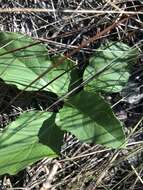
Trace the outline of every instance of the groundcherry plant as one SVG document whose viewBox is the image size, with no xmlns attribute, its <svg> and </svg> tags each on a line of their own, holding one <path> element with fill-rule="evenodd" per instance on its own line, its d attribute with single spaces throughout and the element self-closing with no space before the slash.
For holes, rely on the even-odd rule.
<svg viewBox="0 0 143 190">
<path fill-rule="evenodd" d="M 57 104 L 61 100 L 64 102 L 62 107 L 56 112 L 50 112 L 48 107 L 44 112 L 40 110 L 26 111 L 20 114 L 18 118 L 7 126 L 0 133 L 0 175 L 7 173 L 11 175 L 15 174 L 29 165 L 45 157 L 57 157 L 60 153 L 63 142 L 64 133 L 69 132 L 83 142 L 101 144 L 101 145 L 115 149 L 125 147 L 125 137 L 122 124 L 117 118 L 113 112 L 110 106 L 101 95 L 109 93 L 120 92 L 129 79 L 131 66 L 137 61 L 138 51 L 135 47 L 130 47 L 122 42 L 108 42 L 96 50 L 95 54 L 91 55 L 88 63 L 83 73 L 82 77 L 76 69 L 76 64 L 70 59 L 65 59 L 63 55 L 49 56 L 46 46 L 38 41 L 35 41 L 30 37 L 17 33 L 0 32 L 0 78 L 7 84 L 16 86 L 19 90 L 36 92 L 40 89 L 44 89 L 44 91 L 51 92 L 55 94 L 59 97 L 58 101 L 53 103 L 50 107 Z"/>
</svg>

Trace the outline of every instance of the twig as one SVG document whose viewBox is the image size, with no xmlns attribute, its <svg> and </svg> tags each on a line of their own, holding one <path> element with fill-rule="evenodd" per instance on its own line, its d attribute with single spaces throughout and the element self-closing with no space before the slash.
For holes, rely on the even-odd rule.
<svg viewBox="0 0 143 190">
<path fill-rule="evenodd" d="M 43 183 L 43 185 L 40 190 L 47 190 L 51 189 L 52 185 L 51 184 L 56 174 L 58 169 L 61 167 L 60 163 L 56 162 L 53 166 L 53 167 L 45 183 Z"/>
<path fill-rule="evenodd" d="M 132 11 L 116 10 L 104 10 L 88 9 L 82 9 L 78 10 L 72 9 L 59 9 L 61 10 L 51 9 L 35 8 L 0 8 L 0 13 L 18 13 L 16 14 L 23 13 L 32 13 L 30 12 L 37 13 L 49 13 L 53 12 L 54 13 L 58 12 L 65 13 L 71 13 L 88 14 L 122 14 L 120 13 L 124 14 L 133 15 L 139 14 L 143 15 L 143 11 L 139 10 L 141 11 Z"/>
<path fill-rule="evenodd" d="M 131 165 L 131 167 L 136 175 L 138 179 L 142 184 L 143 186 L 143 180 L 140 175 L 137 171 L 133 165 Z"/>
</svg>

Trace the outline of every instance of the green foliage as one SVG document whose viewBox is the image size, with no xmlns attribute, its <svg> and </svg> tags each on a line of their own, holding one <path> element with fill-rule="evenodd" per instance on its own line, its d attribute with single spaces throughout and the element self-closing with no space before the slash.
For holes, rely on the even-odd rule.
<svg viewBox="0 0 143 190">
<path fill-rule="evenodd" d="M 68 91 L 68 86 L 70 82 L 70 77 L 68 72 L 65 72 L 72 66 L 72 62 L 69 60 L 67 60 L 62 64 L 53 68 L 54 64 L 57 64 L 58 60 L 57 58 L 53 59 L 56 60 L 53 62 L 50 60 L 47 49 L 44 45 L 37 42 L 26 36 L 16 33 L 8 33 L 0 32 L 0 40 L 1 44 L 0 53 L 0 75 L 3 80 L 7 83 L 16 85 L 19 89 L 23 89 L 30 84 L 37 78 L 39 77 L 39 79 L 29 87 L 25 90 L 37 90 L 42 87 L 46 85 L 50 82 L 53 81 L 52 83 L 45 88 L 45 90 L 55 92 L 53 93 L 58 93 L 61 95 Z M 58 76 L 63 73 L 65 74 L 57 80 L 54 80 Z M 47 73 L 43 76 L 40 74 L 47 71 Z M 32 46 L 31 44 L 36 44 Z M 12 51 L 17 50 L 18 51 Z"/>
<path fill-rule="evenodd" d="M 134 63 L 138 53 L 136 49 L 128 47 L 126 44 L 120 42 L 114 43 L 110 43 L 98 49 L 96 54 L 91 57 L 89 64 L 86 68 L 83 77 L 83 72 L 76 68 L 71 60 L 65 58 L 61 55 L 57 55 L 51 58 L 49 57 L 47 49 L 44 45 L 37 41 L 32 40 L 30 37 L 15 33 L 8 33 L 0 32 L 0 40 L 1 44 L 0 53 L 0 76 L 6 83 L 16 85 L 20 90 L 24 90 L 28 85 L 27 91 L 36 91 L 43 87 L 45 91 L 51 91 L 60 96 L 69 92 L 74 91 L 68 98 L 64 100 L 64 107 L 60 109 L 58 114 L 55 113 L 30 111 L 26 113 L 24 113 L 15 121 L 9 124 L 0 134 L 0 174 L 8 173 L 10 174 L 14 174 L 31 164 L 46 156 L 50 156 L 54 157 L 59 154 L 63 139 L 63 135 L 66 131 L 70 132 L 83 142 L 103 144 L 105 146 L 113 148 L 121 148 L 125 141 L 125 138 L 121 123 L 115 116 L 112 111 L 109 104 L 100 96 L 99 92 L 117 92 L 121 91 L 124 85 L 128 81 L 129 75 L 129 66 Z M 93 74 L 96 78 L 86 85 L 86 91 L 84 91 L 81 85 L 83 80 L 92 77 Z M 94 92 L 87 92 L 91 90 Z"/>
<path fill-rule="evenodd" d="M 121 146 L 124 142 L 124 135 L 121 124 L 115 116 L 112 111 L 108 103 L 106 103 L 102 97 L 98 94 L 97 94 L 90 92 L 81 91 L 81 92 L 74 96 L 70 98 L 69 99 L 63 109 L 60 110 L 59 114 L 59 118 L 57 118 L 57 123 L 61 128 L 63 130 L 70 132 L 76 136 L 79 139 L 84 142 L 92 143 L 96 143 L 105 145 L 108 147 L 117 148 Z"/>
<path fill-rule="evenodd" d="M 28 164 L 32 164 L 34 162 L 47 156 L 52 157 L 56 157 L 60 150 L 63 140 L 63 133 L 55 124 L 53 118 L 52 113 L 36 111 L 32 111 L 30 112 L 24 113 L 15 121 L 9 124 L 5 130 L 0 134 L 0 175 L 5 174 L 3 173 L 15 174 L 19 171 L 26 167 Z"/>
<path fill-rule="evenodd" d="M 109 92 L 120 92 L 128 80 L 129 78 L 129 66 L 133 65 L 138 54 L 138 50 L 135 48 L 131 48 L 125 44 L 121 42 L 113 43 L 114 42 L 107 44 L 98 49 L 96 53 L 91 57 L 89 61 L 89 65 L 86 69 L 84 75 L 84 80 L 92 76 L 90 75 L 95 75 L 95 79 L 90 82 L 87 86 L 87 90 L 97 92 L 102 92 L 100 91 Z M 103 70 L 99 76 L 98 75 L 96 76 L 96 73 L 101 72 L 99 71 Z"/>
</svg>

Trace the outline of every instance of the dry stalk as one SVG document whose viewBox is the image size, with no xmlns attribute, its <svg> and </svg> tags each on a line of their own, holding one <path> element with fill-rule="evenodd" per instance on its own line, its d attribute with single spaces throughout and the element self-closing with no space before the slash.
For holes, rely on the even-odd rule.
<svg viewBox="0 0 143 190">
<path fill-rule="evenodd" d="M 54 13 L 58 12 L 63 13 L 69 13 L 86 14 L 121 14 L 132 15 L 136 15 L 138 14 L 143 15 L 143 12 L 141 10 L 137 11 L 132 11 L 116 10 L 104 10 L 88 9 L 79 9 L 81 10 L 75 9 L 77 10 L 71 9 L 63 9 L 59 10 L 53 9 L 34 8 L 0 8 L 0 13 L 18 13 L 16 14 L 25 13 Z"/>
</svg>

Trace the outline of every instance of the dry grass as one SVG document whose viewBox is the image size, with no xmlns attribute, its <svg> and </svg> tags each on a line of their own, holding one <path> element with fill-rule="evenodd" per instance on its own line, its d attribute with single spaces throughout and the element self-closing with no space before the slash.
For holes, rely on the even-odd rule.
<svg viewBox="0 0 143 190">
<path fill-rule="evenodd" d="M 69 134 L 65 135 L 65 142 L 61 152 L 61 157 L 55 160 L 45 159 L 32 166 L 28 167 L 15 176 L 1 176 L 0 183 L 1 190 L 8 189 L 22 189 L 27 190 L 35 189 L 79 190 L 92 190 L 96 189 L 103 190 L 139 190 L 143 189 L 143 173 L 142 169 L 143 161 L 143 143 L 142 114 L 143 110 L 142 89 L 142 81 L 143 83 L 142 70 L 143 58 L 142 54 L 143 32 L 143 14 L 142 16 L 143 5 L 142 1 L 128 0 L 113 1 L 107 0 L 102 1 L 88 0 L 28 0 L 23 1 L 19 0 L 1 0 L 0 5 L 0 30 L 5 31 L 20 32 L 31 36 L 43 42 L 47 45 L 50 54 L 61 53 L 68 54 L 74 60 L 82 65 L 87 61 L 90 56 L 100 44 L 110 40 L 122 41 L 131 46 L 137 46 L 140 52 L 140 57 L 132 72 L 126 93 L 112 94 L 106 98 L 112 103 L 115 112 L 125 125 L 124 129 L 126 134 L 128 145 L 126 149 L 122 150 L 111 150 L 98 145 L 91 145 L 83 144 Z M 117 23 L 124 18 L 126 22 Z M 108 28 L 116 22 L 113 28 Z M 100 34 L 98 38 L 94 37 Z M 75 52 L 71 54 L 72 50 Z"/>
</svg>

